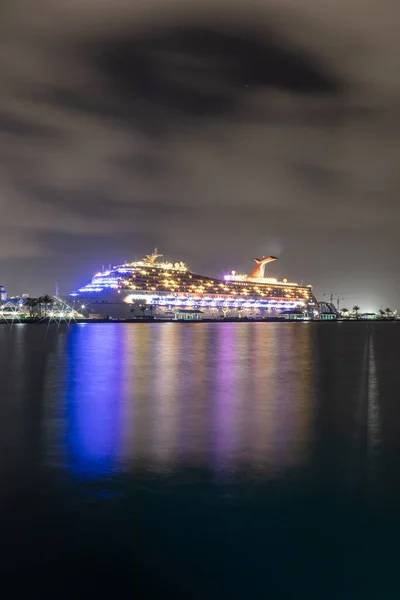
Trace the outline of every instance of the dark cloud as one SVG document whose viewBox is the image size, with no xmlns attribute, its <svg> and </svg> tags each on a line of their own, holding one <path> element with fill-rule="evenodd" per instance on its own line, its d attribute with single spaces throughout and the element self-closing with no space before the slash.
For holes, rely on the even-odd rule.
<svg viewBox="0 0 400 600">
<path fill-rule="evenodd" d="M 172 217 L 178 214 L 182 217 L 195 217 L 197 211 L 195 207 L 174 206 L 171 202 L 167 204 L 161 201 L 154 199 L 147 201 L 133 200 L 128 202 L 113 198 L 111 194 L 101 189 L 92 188 L 88 186 L 83 189 L 60 190 L 56 188 L 42 187 L 31 185 L 21 184 L 21 188 L 25 188 L 26 192 L 31 198 L 36 200 L 38 206 L 45 208 L 57 204 L 61 205 L 66 212 L 87 219 L 93 217 L 97 220 L 107 223 L 109 219 L 116 220 L 131 219 L 133 222 L 136 218 L 142 223 L 146 220 L 154 220 L 154 216 L 159 220 L 166 217 Z"/>
<path fill-rule="evenodd" d="M 151 134 L 158 134 L 186 123 L 188 118 L 216 118 L 234 113 L 237 118 L 244 98 L 256 90 L 277 90 L 294 94 L 317 96 L 337 96 L 345 92 L 346 84 L 322 59 L 285 39 L 266 32 L 260 33 L 255 25 L 250 29 L 237 23 L 229 28 L 217 28 L 213 25 L 183 22 L 144 32 L 133 27 L 131 33 L 108 34 L 101 39 L 78 44 L 73 53 L 81 63 L 91 65 L 101 77 L 97 85 L 91 89 L 58 85 L 44 91 L 35 91 L 35 98 L 69 110 L 97 115 L 103 118 L 123 121 L 139 131 Z M 318 118 L 318 112 L 313 110 L 313 118 Z"/>
<path fill-rule="evenodd" d="M 17 117 L 11 114 L 4 113 L 0 112 L 0 135 L 7 134 L 31 138 L 30 137 L 50 139 L 57 136 L 57 132 L 55 128 L 47 127 L 35 123 L 28 119 L 21 117 Z"/>
<path fill-rule="evenodd" d="M 302 162 L 298 162 L 293 165 L 293 175 L 298 178 L 300 186 L 301 185 L 318 188 L 322 191 L 324 191 L 328 188 L 333 188 L 336 190 L 346 190 L 348 183 L 346 176 L 336 170 Z"/>
<path fill-rule="evenodd" d="M 162 157 L 144 153 L 140 154 L 130 154 L 128 150 L 125 154 L 115 157 L 114 164 L 121 169 L 130 172 L 137 172 L 144 176 L 153 177 L 165 174 L 171 165 L 171 161 L 166 157 Z"/>
<path fill-rule="evenodd" d="M 104 40 L 94 46 L 91 54 L 98 69 L 105 74 L 109 82 L 109 91 L 133 102 L 139 97 L 157 106 L 166 107 L 184 114 L 200 116 L 215 116 L 230 110 L 247 90 L 255 87 L 272 88 L 296 94 L 337 94 L 343 85 L 318 58 L 299 48 L 293 47 L 288 40 L 274 40 L 272 35 L 266 33 L 262 38 L 254 27 L 252 32 L 237 28 L 231 32 L 212 28 L 212 26 L 183 23 L 179 26 L 169 27 L 138 38 L 133 34 L 129 37 Z"/>
</svg>

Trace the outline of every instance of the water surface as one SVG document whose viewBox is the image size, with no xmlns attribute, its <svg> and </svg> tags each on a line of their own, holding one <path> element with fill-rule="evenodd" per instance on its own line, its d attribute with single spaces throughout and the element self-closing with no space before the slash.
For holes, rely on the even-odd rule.
<svg viewBox="0 0 400 600">
<path fill-rule="evenodd" d="M 400 370 L 398 366 L 400 323 L 313 323 L 121 324 L 0 326 L 0 508 L 1 542 L 0 572 L 3 584 L 12 583 L 15 592 L 24 587 L 34 592 L 83 596 L 104 592 L 129 593 L 134 597 L 217 598 L 397 598 L 397 568 L 400 498 Z"/>
</svg>

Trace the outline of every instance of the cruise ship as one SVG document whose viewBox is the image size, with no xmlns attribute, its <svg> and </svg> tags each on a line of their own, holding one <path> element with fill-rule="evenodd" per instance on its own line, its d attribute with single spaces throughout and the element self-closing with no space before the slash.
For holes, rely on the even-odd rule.
<svg viewBox="0 0 400 600">
<path fill-rule="evenodd" d="M 156 248 L 153 253 L 146 256 L 141 260 L 124 264 L 96 273 L 90 283 L 69 295 L 74 304 L 87 314 L 116 319 L 129 319 L 146 316 L 165 319 L 188 318 L 218 319 L 223 318 L 264 318 L 277 316 L 284 311 L 294 310 L 310 314 L 317 304 L 310 285 L 305 286 L 288 282 L 285 278 L 281 281 L 266 276 L 266 266 L 277 258 L 272 256 L 255 258 L 256 266 L 250 275 L 242 274 L 233 271 L 222 278 L 209 277 L 192 272 L 184 262 L 167 262 Z"/>
</svg>

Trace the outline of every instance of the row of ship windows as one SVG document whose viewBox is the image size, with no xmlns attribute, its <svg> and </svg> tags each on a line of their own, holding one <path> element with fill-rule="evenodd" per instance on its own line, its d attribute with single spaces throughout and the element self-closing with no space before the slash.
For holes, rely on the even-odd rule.
<svg viewBox="0 0 400 600">
<path fill-rule="evenodd" d="M 224 295 L 226 294 L 235 295 L 245 295 L 268 296 L 280 297 L 285 296 L 288 298 L 297 298 L 301 296 L 305 298 L 312 298 L 312 293 L 305 291 L 303 291 L 296 293 L 292 291 L 285 293 L 285 290 L 279 289 L 273 289 L 269 291 L 263 292 L 255 290 L 247 291 L 249 290 L 238 290 L 237 288 L 233 290 L 229 288 L 208 290 L 200 289 L 188 289 L 187 287 L 179 286 L 170 286 L 160 285 L 154 286 L 147 284 L 148 285 L 141 286 L 129 285 L 128 288 L 133 290 L 140 289 L 145 289 L 149 291 L 157 291 L 189 293 L 197 294 L 217 293 Z"/>
<path fill-rule="evenodd" d="M 121 283 L 125 286 L 134 289 L 138 288 L 157 289 L 167 290 L 172 289 L 178 291 L 185 291 L 189 290 L 193 292 L 197 291 L 203 293 L 209 291 L 219 291 L 217 292 L 225 291 L 228 293 L 239 293 L 238 285 L 233 287 L 221 283 L 216 285 L 200 282 L 197 286 L 193 284 L 189 285 L 177 280 L 175 281 L 166 281 L 162 282 L 149 280 L 141 281 L 135 280 L 136 285 L 127 279 Z M 274 292 L 280 294 L 284 293 L 291 296 L 303 295 L 305 297 L 311 297 L 312 293 L 310 289 L 272 286 L 264 289 L 261 289 L 253 284 L 242 284 L 243 286 L 240 293 L 255 293 L 259 295 L 274 294 Z"/>
<path fill-rule="evenodd" d="M 153 286 L 158 283 L 162 277 L 169 285 L 175 285 L 178 283 L 192 283 L 196 280 L 196 285 L 209 286 L 219 285 L 221 287 L 225 287 L 225 283 L 220 280 L 215 281 L 211 279 L 193 274 L 178 272 L 180 273 L 172 273 L 169 271 L 165 271 L 158 269 L 150 269 L 148 270 L 142 270 L 135 273 L 133 272 L 130 274 L 130 278 L 143 284 L 148 284 L 149 279 Z M 245 287 L 251 287 L 256 289 L 254 282 L 248 281 L 239 282 Z M 283 289 L 286 292 L 293 292 L 293 287 L 289 286 Z M 129 285 L 129 281 L 125 280 L 124 283 Z M 311 291 L 307 291 L 308 295 L 311 295 Z M 117 272 L 111 273 L 117 275 Z M 303 291 L 305 288 L 299 288 Z M 274 284 L 271 284 L 273 289 Z M 281 286 L 278 287 L 282 290 Z M 155 277 L 151 277 L 152 274 Z M 297 285 L 295 289 L 298 289 Z"/>
<path fill-rule="evenodd" d="M 193 275 L 181 275 L 178 277 L 171 276 L 171 274 L 166 272 L 159 272 L 155 270 L 156 277 L 152 278 L 147 276 L 151 273 L 145 272 L 137 274 L 132 273 L 131 278 L 141 283 L 145 283 L 150 281 L 154 283 L 159 282 L 162 277 L 164 282 L 173 285 L 177 283 L 191 283 L 193 285 L 204 285 L 209 286 L 218 285 L 222 287 L 226 285 L 222 280 L 216 281 L 199 276 Z M 247 287 L 256 287 L 255 282 L 249 281 L 241 281 L 240 284 Z M 292 290 L 294 286 L 289 286 L 284 289 L 287 290 Z M 129 283 L 129 280 L 124 280 L 125 283 Z M 274 284 L 269 284 L 273 287 L 274 287 Z M 299 285 L 294 288 L 298 289 Z M 195 280 L 196 284 L 193 284 Z M 279 286 L 280 289 L 283 286 Z"/>
</svg>

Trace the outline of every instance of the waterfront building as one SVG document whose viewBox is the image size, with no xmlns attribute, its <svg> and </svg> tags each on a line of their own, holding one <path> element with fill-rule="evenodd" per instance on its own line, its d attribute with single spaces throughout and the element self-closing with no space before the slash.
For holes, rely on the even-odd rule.
<svg viewBox="0 0 400 600">
<path fill-rule="evenodd" d="M 301 311 L 297 310 L 290 310 L 288 311 L 282 311 L 280 314 L 280 318 L 291 321 L 296 321 L 303 320 L 304 318 L 304 313 Z"/>
<path fill-rule="evenodd" d="M 334 312 L 327 312 L 325 313 L 321 313 L 320 316 L 320 320 L 327 321 L 336 320 L 337 318 L 337 314 Z"/>
<path fill-rule="evenodd" d="M 0 303 L 0 319 L 11 316 L 19 315 L 20 310 L 20 306 L 18 302 L 13 299 L 9 298 L 6 297 L 5 300 Z"/>
<path fill-rule="evenodd" d="M 188 321 L 202 320 L 203 316 L 203 312 L 199 310 L 187 309 L 178 309 L 175 313 L 174 317 L 176 321 L 177 320 L 190 320 Z"/>
</svg>

